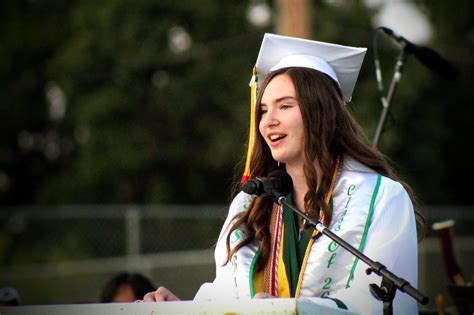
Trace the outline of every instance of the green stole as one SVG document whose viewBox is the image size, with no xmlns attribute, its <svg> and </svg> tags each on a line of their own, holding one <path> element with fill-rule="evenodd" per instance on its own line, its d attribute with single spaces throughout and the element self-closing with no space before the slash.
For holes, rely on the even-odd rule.
<svg viewBox="0 0 474 315">
<path fill-rule="evenodd" d="M 285 267 L 287 277 L 289 284 L 291 297 L 295 297 L 295 293 L 297 288 L 300 271 L 307 247 L 311 237 L 311 234 L 304 230 L 300 237 L 297 217 L 296 213 L 286 207 L 283 207 L 283 221 L 284 225 L 283 246 L 283 260 Z M 292 203 L 292 196 L 290 193 L 287 197 L 288 202 Z"/>
</svg>

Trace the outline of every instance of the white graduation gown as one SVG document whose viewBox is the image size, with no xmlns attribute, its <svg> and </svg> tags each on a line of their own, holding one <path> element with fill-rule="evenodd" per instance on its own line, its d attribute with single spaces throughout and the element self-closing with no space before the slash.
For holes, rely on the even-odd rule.
<svg viewBox="0 0 474 315">
<path fill-rule="evenodd" d="M 356 248 L 362 248 L 363 253 L 375 261 L 382 263 L 392 272 L 410 282 L 412 286 L 417 287 L 417 242 L 416 227 L 413 206 L 407 193 L 401 184 L 378 174 L 349 157 L 345 157 L 342 168 L 333 191 L 333 218 L 329 228 Z M 336 303 L 331 299 L 337 299 L 343 302 L 350 311 L 365 314 L 382 314 L 383 303 L 374 298 L 369 291 L 369 283 L 380 284 L 381 278 L 376 275 L 366 275 L 367 265 L 323 235 L 313 243 L 303 277 L 299 299 L 308 299 L 316 303 L 337 308 Z M 216 275 L 214 282 L 203 284 L 197 293 L 194 300 L 238 299 L 250 299 L 250 285 L 252 277 L 250 271 L 259 245 L 251 244 L 240 249 L 228 264 L 223 266 L 227 254 L 226 245 L 229 224 L 237 213 L 245 210 L 252 197 L 242 192 L 236 196 L 231 204 L 228 216 L 224 224 L 215 249 Z M 416 300 L 398 290 L 394 302 L 394 314 L 418 314 Z M 245 234 L 241 230 L 239 235 L 231 235 L 231 241 Z"/>
</svg>

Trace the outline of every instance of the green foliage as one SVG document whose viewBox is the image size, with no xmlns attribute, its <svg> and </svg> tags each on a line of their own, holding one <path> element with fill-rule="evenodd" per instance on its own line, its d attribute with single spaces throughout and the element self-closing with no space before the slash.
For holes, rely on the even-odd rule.
<svg viewBox="0 0 474 315">
<path fill-rule="evenodd" d="M 0 113 L 4 127 L 0 139 L 0 174 L 9 181 L 0 188 L 0 201 L 11 204 L 38 203 L 222 203 L 227 201 L 235 163 L 243 156 L 248 120 L 248 83 L 263 33 L 273 28 L 258 29 L 246 20 L 247 1 L 126 1 L 24 1 L 4 1 L 0 6 L 0 25 L 2 33 L 0 73 Z M 460 151 L 472 129 L 472 107 L 467 103 L 471 96 L 472 66 L 471 1 L 460 1 L 456 11 L 443 2 L 416 2 L 431 21 L 434 37 L 430 46 L 464 70 L 462 78 L 453 84 L 442 80 L 411 57 L 406 65 L 380 145 L 381 150 L 390 158 L 425 203 L 470 203 L 467 191 L 460 179 L 469 156 Z M 327 2 L 319 1 L 313 5 L 313 23 L 315 39 L 369 48 L 350 108 L 372 139 L 382 109 L 375 83 L 372 40 L 374 35 L 371 19 L 377 8 L 367 9 L 362 1 Z M 45 95 L 45 88 L 54 81 L 67 96 L 66 115 L 60 121 L 49 117 L 50 104 Z M 386 88 L 389 83 L 398 51 L 390 41 L 381 41 L 379 49 Z M 192 41 L 190 48 L 177 51 L 170 46 L 170 33 L 182 29 L 188 33 Z M 19 145 L 22 133 L 35 145 L 26 148 Z M 47 155 L 51 144 L 59 148 L 59 156 Z M 436 172 L 435 178 L 426 175 Z"/>
</svg>

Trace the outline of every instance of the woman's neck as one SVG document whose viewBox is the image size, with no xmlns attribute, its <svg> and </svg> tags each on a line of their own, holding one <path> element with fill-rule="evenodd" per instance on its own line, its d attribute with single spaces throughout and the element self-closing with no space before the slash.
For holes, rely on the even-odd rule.
<svg viewBox="0 0 474 315">
<path fill-rule="evenodd" d="M 302 165 L 296 166 L 286 164 L 286 169 L 287 173 L 292 177 L 293 183 L 293 201 L 295 206 L 302 211 L 305 211 L 304 202 L 304 198 L 309 189 L 307 185 L 303 167 Z M 318 177 L 318 185 L 319 185 L 321 174 L 320 169 L 317 163 L 316 166 Z"/>
<path fill-rule="evenodd" d="M 292 167 L 289 165 L 287 165 L 286 168 L 287 173 L 292 177 L 293 185 L 293 202 L 296 207 L 302 211 L 305 211 L 304 204 L 304 197 L 308 190 L 305 177 L 304 172 L 302 167 Z"/>
</svg>

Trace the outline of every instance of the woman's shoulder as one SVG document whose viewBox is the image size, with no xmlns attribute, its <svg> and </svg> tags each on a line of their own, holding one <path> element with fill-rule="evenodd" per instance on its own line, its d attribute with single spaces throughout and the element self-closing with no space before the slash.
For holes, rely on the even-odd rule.
<svg viewBox="0 0 474 315">
<path fill-rule="evenodd" d="M 229 213 L 230 215 L 234 215 L 244 211 L 247 209 L 253 197 L 245 192 L 241 191 L 234 197 L 232 201 L 229 209 Z"/>
<path fill-rule="evenodd" d="M 376 172 L 372 169 L 366 165 L 360 162 L 349 155 L 344 155 L 344 157 L 342 161 L 341 171 L 344 172 L 360 173 L 367 174 L 376 174 Z"/>
<path fill-rule="evenodd" d="M 381 176 L 381 180 L 380 184 L 379 193 L 382 197 L 383 196 L 394 198 L 405 198 L 410 199 L 409 194 L 401 183 L 397 181 L 385 176 Z"/>
<path fill-rule="evenodd" d="M 393 179 L 383 175 L 379 174 L 374 170 L 349 156 L 345 156 L 343 161 L 342 172 L 346 174 L 351 177 L 357 175 L 364 179 L 372 178 L 374 182 L 379 182 L 378 186 L 378 192 L 390 192 L 390 194 L 398 195 L 407 193 L 405 189 L 401 183 Z M 375 178 L 380 177 L 380 181 L 375 181 Z"/>
</svg>

